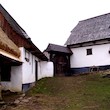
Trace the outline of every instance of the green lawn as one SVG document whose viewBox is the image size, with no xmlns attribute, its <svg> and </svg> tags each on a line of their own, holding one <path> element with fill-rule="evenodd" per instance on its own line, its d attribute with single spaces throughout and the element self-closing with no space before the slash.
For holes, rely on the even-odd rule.
<svg viewBox="0 0 110 110">
<path fill-rule="evenodd" d="M 83 75 L 81 76 L 63 77 L 45 78 L 37 82 L 36 87 L 32 88 L 28 93 L 27 91 L 27 96 L 31 96 L 35 97 L 36 95 L 39 106 L 42 106 L 42 110 L 43 110 L 43 107 L 45 108 L 44 110 L 110 110 L 110 78 L 102 78 L 102 75 L 98 73 L 93 73 L 95 74 Z"/>
</svg>

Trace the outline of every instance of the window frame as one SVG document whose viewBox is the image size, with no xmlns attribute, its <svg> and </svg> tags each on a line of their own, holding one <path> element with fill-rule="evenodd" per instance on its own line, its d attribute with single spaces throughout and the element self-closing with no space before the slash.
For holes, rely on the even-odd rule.
<svg viewBox="0 0 110 110">
<path fill-rule="evenodd" d="M 29 50 L 28 52 L 25 48 L 25 59 L 28 63 L 30 59 L 30 55 Z"/>
</svg>

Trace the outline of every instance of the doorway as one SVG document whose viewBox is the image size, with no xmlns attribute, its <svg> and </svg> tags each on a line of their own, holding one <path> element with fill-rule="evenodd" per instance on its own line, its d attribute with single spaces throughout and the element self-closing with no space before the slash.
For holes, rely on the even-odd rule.
<svg viewBox="0 0 110 110">
<path fill-rule="evenodd" d="M 38 61 L 35 61 L 35 79 L 37 82 L 38 78 Z"/>
<path fill-rule="evenodd" d="M 55 76 L 62 76 L 66 75 L 69 69 L 69 65 L 68 58 L 66 55 L 56 55 L 54 58 L 54 69 L 55 67 L 54 72 Z"/>
</svg>

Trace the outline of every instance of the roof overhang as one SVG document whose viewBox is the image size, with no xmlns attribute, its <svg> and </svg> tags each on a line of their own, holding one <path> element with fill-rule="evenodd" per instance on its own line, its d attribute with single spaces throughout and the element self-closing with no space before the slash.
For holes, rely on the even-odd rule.
<svg viewBox="0 0 110 110">
<path fill-rule="evenodd" d="M 0 49 L 1 49 L 5 51 L 18 57 L 20 57 L 20 51 L 17 45 L 10 39 L 9 38 L 5 32 L 3 31 L 1 27 L 0 28 Z"/>
<path fill-rule="evenodd" d="M 87 46 L 98 45 L 110 43 L 110 38 L 105 38 L 107 39 L 102 39 L 91 41 L 79 43 L 68 45 L 67 46 L 67 47 L 72 48 L 83 47 Z"/>
<path fill-rule="evenodd" d="M 27 39 L 30 45 L 27 49 L 27 47 L 24 47 L 34 55 L 40 59 L 44 61 L 48 61 L 48 58 L 37 48 L 31 40 L 32 39 Z"/>
<path fill-rule="evenodd" d="M 12 65 L 16 65 L 17 66 L 22 64 L 22 61 L 20 60 L 21 59 L 5 51 L 0 49 L 0 60 L 1 60 L 5 62 L 5 61 L 11 64 Z"/>
</svg>

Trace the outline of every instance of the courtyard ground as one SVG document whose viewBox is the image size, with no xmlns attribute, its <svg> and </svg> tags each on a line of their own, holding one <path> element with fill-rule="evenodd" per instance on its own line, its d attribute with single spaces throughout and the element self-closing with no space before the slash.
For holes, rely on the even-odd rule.
<svg viewBox="0 0 110 110">
<path fill-rule="evenodd" d="M 109 110 L 110 108 L 110 78 L 106 77 L 104 79 L 103 75 L 106 73 L 101 72 L 100 73 L 96 73 L 85 75 L 76 76 L 66 77 L 60 77 L 46 78 L 42 79 L 37 82 L 35 87 L 34 87 L 30 90 L 24 94 L 20 94 L 16 93 L 12 95 L 7 96 L 7 98 L 5 94 L 4 100 L 7 102 L 7 105 L 3 105 L 0 110 Z M 15 102 L 13 103 L 10 102 Z"/>
</svg>

